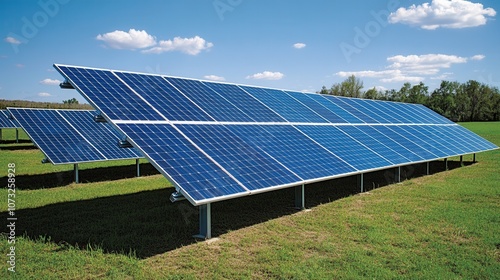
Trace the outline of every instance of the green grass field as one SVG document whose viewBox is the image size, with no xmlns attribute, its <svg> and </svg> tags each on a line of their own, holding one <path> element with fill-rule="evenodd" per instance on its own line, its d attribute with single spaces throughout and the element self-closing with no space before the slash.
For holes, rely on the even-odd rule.
<svg viewBox="0 0 500 280">
<path fill-rule="evenodd" d="M 141 166 L 144 176 L 135 179 L 135 160 L 80 165 L 81 184 L 72 183 L 72 166 L 57 166 L 39 163 L 44 156 L 28 142 L 21 132 L 21 144 L 13 144 L 14 130 L 5 130 L 0 145 L 0 178 L 3 188 L 0 209 L 4 218 L 1 240 L 1 279 L 230 279 L 361 279 L 500 279 L 500 150 L 479 153 L 475 165 L 470 162 L 472 156 L 465 156 L 465 166 L 460 167 L 456 157 L 449 164 L 449 171 L 444 170 L 443 161 L 432 162 L 430 176 L 424 176 L 425 166 L 403 167 L 405 181 L 392 185 L 391 170 L 365 174 L 365 187 L 370 191 L 360 194 L 354 176 L 306 186 L 306 212 L 293 209 L 294 195 L 293 188 L 212 204 L 212 231 L 216 239 L 200 241 L 190 237 L 198 230 L 198 211 L 186 201 L 172 203 L 167 199 L 173 190 L 168 181 L 144 161 Z M 8 163 L 16 164 L 15 218 L 15 244 L 8 244 Z M 464 123 L 466 127 L 500 146 L 500 123 Z M 11 246 L 15 246 L 15 273 L 8 270 Z"/>
</svg>

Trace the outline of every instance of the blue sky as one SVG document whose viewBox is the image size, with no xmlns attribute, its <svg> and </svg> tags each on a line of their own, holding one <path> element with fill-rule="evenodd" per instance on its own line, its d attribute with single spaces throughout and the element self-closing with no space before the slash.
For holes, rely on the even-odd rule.
<svg viewBox="0 0 500 280">
<path fill-rule="evenodd" d="M 60 102 L 74 97 L 83 102 L 83 98 L 75 91 L 59 89 L 58 84 L 63 78 L 51 67 L 54 63 L 162 74 L 201 79 L 207 79 L 303 91 L 319 91 L 324 84 L 327 88 L 353 74 L 364 82 L 365 90 L 374 87 L 381 89 L 399 89 L 405 81 L 413 84 L 423 81 L 432 91 L 443 80 L 464 82 L 473 79 L 500 88 L 500 24 L 497 20 L 500 4 L 497 0 L 434 0 L 418 1 L 396 0 L 372 1 L 346 1 L 314 0 L 310 1 L 232 0 L 135 1 L 101 0 L 1 0 L 0 5 L 0 66 L 0 98 Z"/>
</svg>

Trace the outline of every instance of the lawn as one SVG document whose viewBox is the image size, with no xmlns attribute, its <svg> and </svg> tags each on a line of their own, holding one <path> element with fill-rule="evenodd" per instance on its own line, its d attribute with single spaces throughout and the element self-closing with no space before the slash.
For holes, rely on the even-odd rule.
<svg viewBox="0 0 500 280">
<path fill-rule="evenodd" d="M 471 163 L 472 156 L 465 156 L 465 166 L 461 167 L 456 157 L 449 164 L 449 170 L 445 170 L 443 161 L 431 162 L 431 175 L 424 177 L 425 165 L 403 167 L 404 182 L 392 184 L 392 170 L 365 174 L 366 193 L 359 193 L 355 176 L 306 186 L 306 211 L 298 211 L 293 208 L 294 190 L 288 189 L 212 204 L 212 229 L 215 239 L 200 241 L 190 237 L 198 230 L 198 211 L 186 201 L 171 203 L 168 199 L 173 189 L 167 180 L 156 172 L 146 161 L 142 162 L 143 177 L 135 178 L 135 161 L 119 161 L 107 163 L 81 164 L 80 171 L 81 184 L 72 183 L 72 166 L 56 166 L 40 163 L 43 155 L 24 139 L 20 144 L 12 144 L 13 132 L 5 129 L 0 147 L 0 180 L 4 186 L 8 184 L 8 163 L 15 163 L 16 186 L 15 201 L 16 232 L 15 244 L 8 244 L 8 229 L 4 226 L 1 245 L 3 258 L 0 279 L 94 279 L 98 278 L 121 279 L 231 279 L 235 278 L 252 279 L 282 278 L 289 279 L 356 279 L 363 278 L 398 279 L 500 279 L 500 150 L 477 154 L 477 163 Z M 500 123 L 464 123 L 466 127 L 500 146 Z M 15 245 L 16 273 L 8 271 L 8 255 Z M 7 191 L 5 186 L 0 208 L 7 226 Z"/>
</svg>

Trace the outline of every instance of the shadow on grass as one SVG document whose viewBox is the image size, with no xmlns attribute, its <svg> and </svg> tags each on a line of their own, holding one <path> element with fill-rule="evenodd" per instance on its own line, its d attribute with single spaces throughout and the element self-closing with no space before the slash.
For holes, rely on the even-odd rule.
<svg viewBox="0 0 500 280">
<path fill-rule="evenodd" d="M 32 209 L 16 210 L 16 231 L 36 240 L 42 235 L 57 244 L 69 244 L 85 250 L 89 245 L 93 248 L 100 247 L 107 253 L 127 254 L 134 251 L 138 258 L 146 258 L 172 250 L 196 242 L 192 235 L 198 233 L 198 210 L 186 201 L 171 203 L 168 196 L 175 190 L 172 188 L 141 192 L 133 194 L 100 198 L 89 200 L 60 203 Z M 216 203 L 212 203 L 212 234 L 216 236 L 297 212 L 294 207 L 294 188 L 280 190 Z M 306 186 L 306 206 L 309 208 L 359 193 L 356 175 Z M 371 190 L 369 186 L 381 187 L 393 183 L 394 169 L 365 173 L 365 189 Z M 402 167 L 401 179 L 420 177 L 426 174 L 425 164 Z M 431 174 L 444 171 L 444 163 L 439 161 L 430 163 Z M 449 161 L 448 165 L 449 169 L 459 168 L 461 163 Z M 465 165 L 472 164 L 468 161 Z"/>
<path fill-rule="evenodd" d="M 16 188 L 22 190 L 31 190 L 51 188 L 66 186 L 73 183 L 75 181 L 74 170 L 65 171 L 33 175 L 22 175 L 16 177 Z M 117 166 L 79 170 L 79 181 L 82 183 L 89 183 L 132 178 L 136 176 L 136 164 L 131 165 Z M 160 174 L 150 163 L 140 163 L 140 176 L 146 176 Z M 0 182 L 7 182 L 7 177 L 1 177 Z"/>
</svg>

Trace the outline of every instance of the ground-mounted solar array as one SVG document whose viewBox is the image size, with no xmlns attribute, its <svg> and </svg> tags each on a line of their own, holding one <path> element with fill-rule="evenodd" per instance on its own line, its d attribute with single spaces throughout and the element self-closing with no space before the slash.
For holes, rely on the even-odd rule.
<svg viewBox="0 0 500 280">
<path fill-rule="evenodd" d="M 174 184 L 179 192 L 195 205 L 204 205 L 216 201 L 324 180 L 394 167 L 484 151 L 498 148 L 493 144 L 421 105 L 340 97 L 165 76 L 62 65 L 55 65 L 56 69 L 110 122 L 126 136 L 128 141 L 140 150 L 160 172 Z"/>
<path fill-rule="evenodd" d="M 106 123 L 95 122 L 93 118 L 97 113 L 91 110 L 36 109 L 30 108 L 8 108 L 9 112 L 25 131 L 33 142 L 45 155 L 50 162 L 54 164 L 75 164 L 87 162 L 126 159 L 135 159 L 143 157 L 136 149 L 119 148 L 118 144 L 120 137 L 116 130 L 112 128 L 110 124 Z"/>
</svg>

